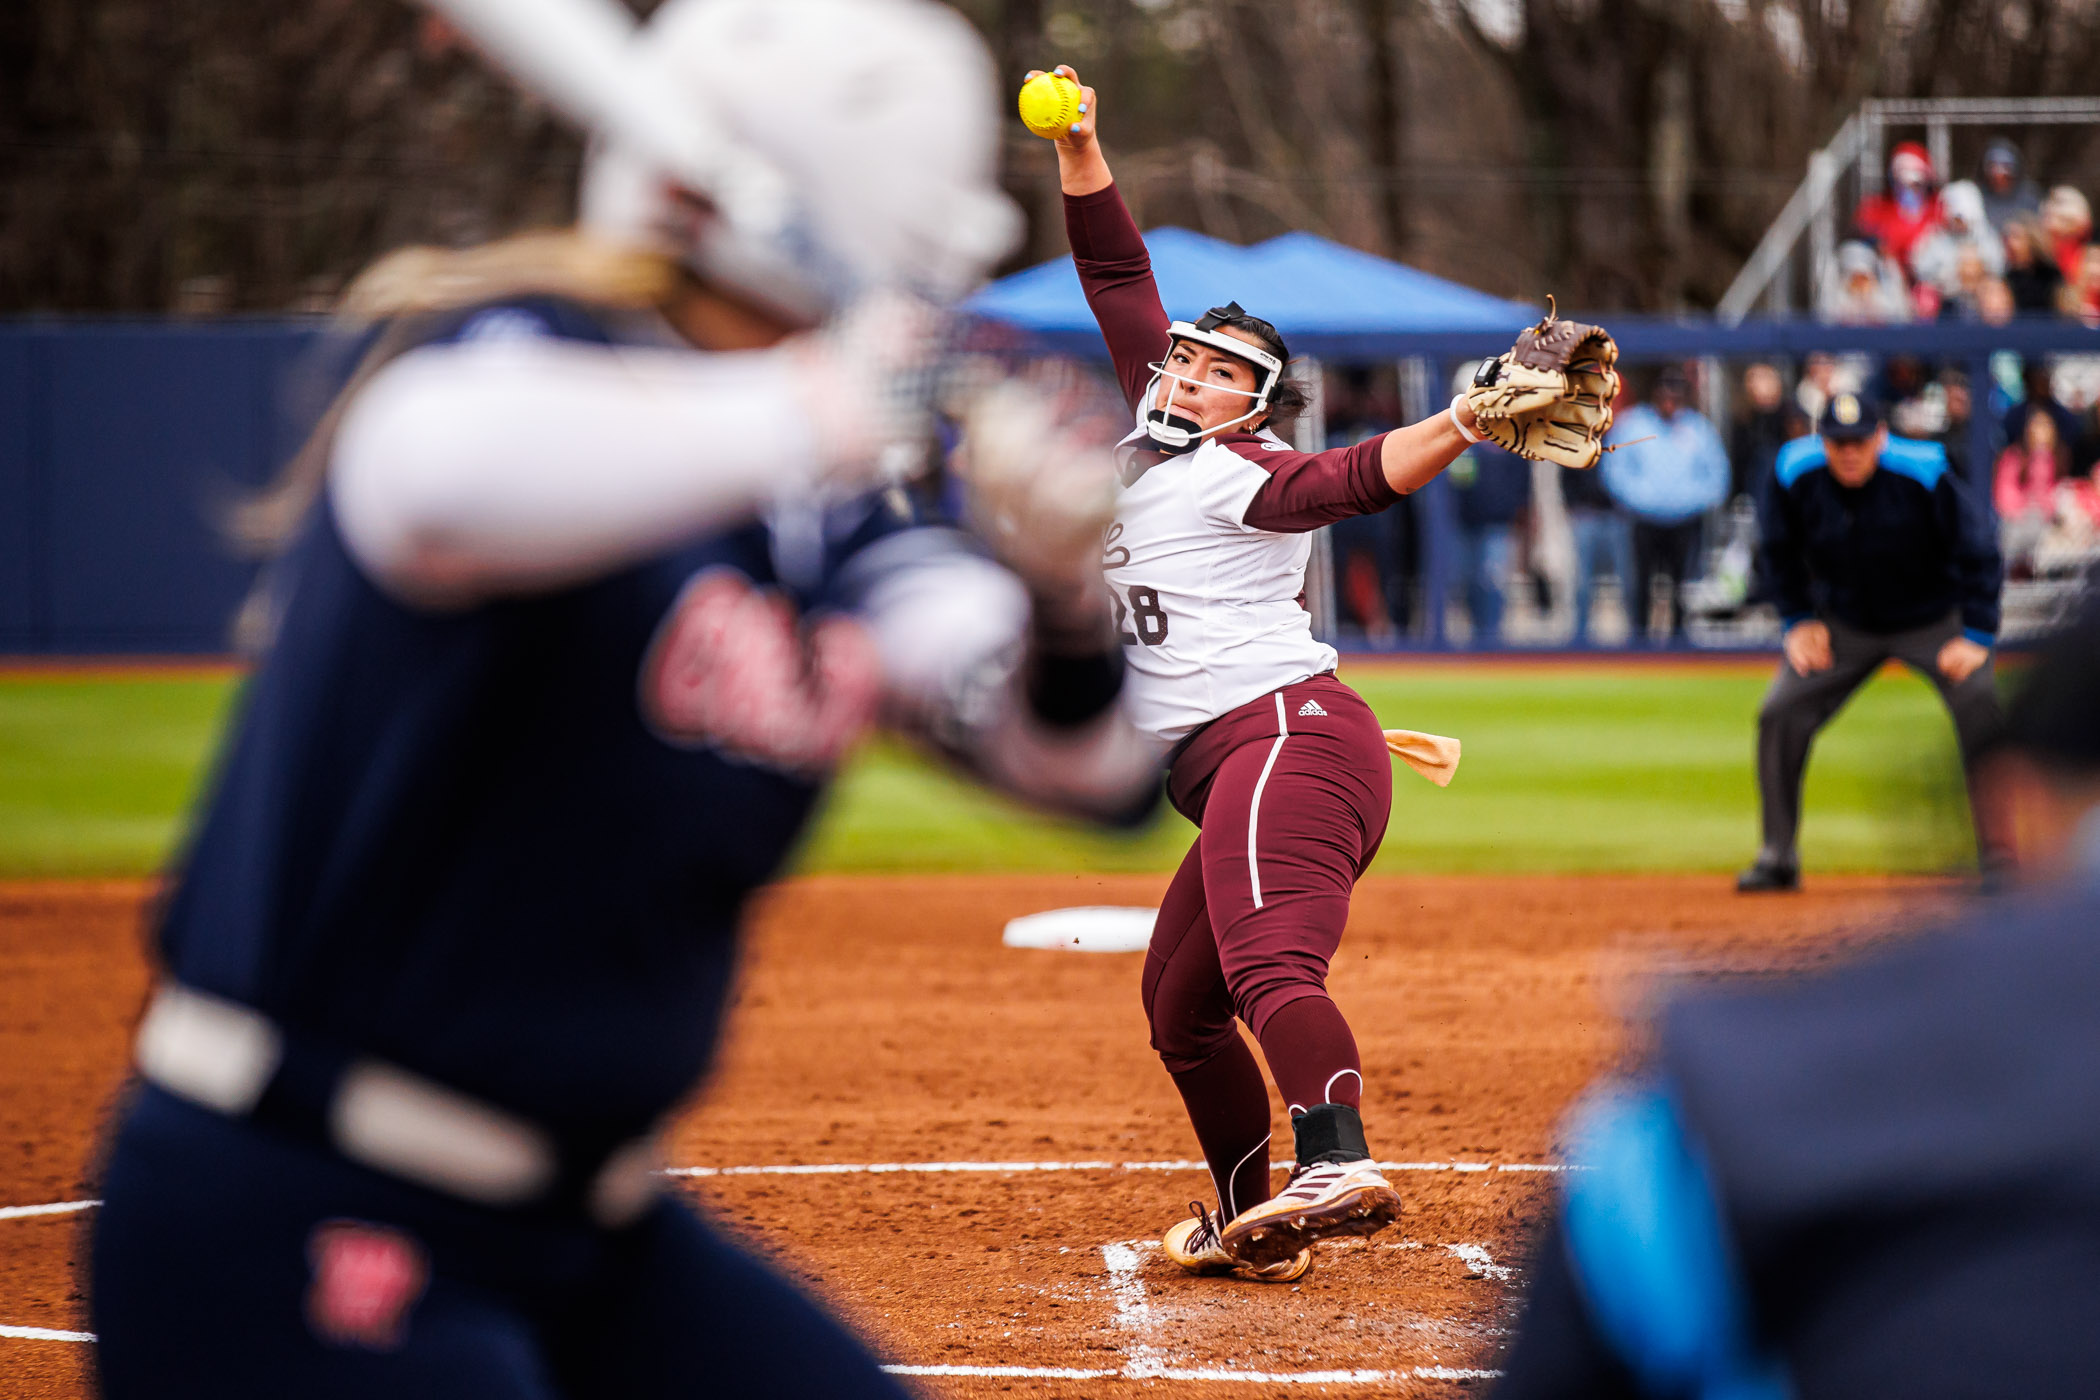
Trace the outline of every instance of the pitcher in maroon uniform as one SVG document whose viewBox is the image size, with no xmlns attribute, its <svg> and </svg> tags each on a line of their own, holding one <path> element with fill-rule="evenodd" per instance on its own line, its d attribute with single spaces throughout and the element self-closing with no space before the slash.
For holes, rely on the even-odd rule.
<svg viewBox="0 0 2100 1400">
<path fill-rule="evenodd" d="M 1121 200 L 1095 138 L 1097 95 L 1082 87 L 1082 119 L 1056 141 L 1068 232 L 1079 274 L 1137 423 L 1120 448 L 1122 492 L 1104 557 L 1130 669 L 1128 705 L 1138 725 L 1175 745 L 1168 793 L 1202 832 L 1172 881 L 1155 928 L 1142 982 L 1153 1042 L 1182 1096 L 1213 1176 L 1220 1216 L 1201 1205 L 1163 1236 L 1167 1254 L 1192 1273 L 1246 1267 L 1267 1280 L 1297 1279 L 1311 1265 L 1311 1243 L 1326 1236 L 1375 1233 L 1398 1214 L 1401 1201 L 1373 1164 L 1360 1117 L 1363 1079 L 1355 1037 L 1324 986 L 1355 882 L 1375 855 L 1389 819 L 1392 769 L 1378 721 L 1360 697 L 1335 677 L 1336 651 L 1314 638 L 1301 600 L 1312 529 L 1384 508 L 1426 483 L 1478 439 L 1463 398 L 1435 418 L 1330 452 L 1298 453 L 1270 430 L 1278 418 L 1305 406 L 1303 389 L 1282 377 L 1290 355 L 1274 327 L 1231 303 L 1192 323 L 1168 320 L 1142 238 Z M 1283 1193 L 1271 1197 L 1268 1166 L 1269 1107 L 1261 1071 L 1234 1025 L 1235 1016 L 1253 1030 L 1293 1119 L 1297 1163 Z"/>
</svg>

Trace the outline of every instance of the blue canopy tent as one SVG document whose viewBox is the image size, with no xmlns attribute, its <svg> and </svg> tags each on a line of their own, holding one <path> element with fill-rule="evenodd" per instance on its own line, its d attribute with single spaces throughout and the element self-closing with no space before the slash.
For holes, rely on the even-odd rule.
<svg viewBox="0 0 2100 1400">
<path fill-rule="evenodd" d="M 1166 227 L 1145 234 L 1163 302 L 1172 317 L 1192 319 L 1210 307 L 1235 299 L 1276 325 L 1297 352 L 1339 360 L 1388 359 L 1393 336 L 1469 332 L 1507 336 L 1538 318 L 1539 311 L 1304 232 L 1289 233 L 1251 247 L 1240 247 L 1186 229 Z M 1072 259 L 1067 255 L 992 283 L 969 302 L 971 311 L 1033 331 L 1048 343 L 1070 353 L 1099 355 L 1104 349 L 1082 293 Z"/>
</svg>

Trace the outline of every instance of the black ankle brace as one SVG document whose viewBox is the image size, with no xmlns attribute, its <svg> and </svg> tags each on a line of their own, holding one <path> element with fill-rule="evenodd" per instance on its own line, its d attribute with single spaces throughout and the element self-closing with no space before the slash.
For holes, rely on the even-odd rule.
<svg viewBox="0 0 2100 1400">
<path fill-rule="evenodd" d="M 1327 1103 L 1310 1109 L 1292 1119 L 1297 1161 L 1301 1166 L 1359 1160 L 1370 1156 L 1359 1110 L 1343 1104 Z"/>
</svg>

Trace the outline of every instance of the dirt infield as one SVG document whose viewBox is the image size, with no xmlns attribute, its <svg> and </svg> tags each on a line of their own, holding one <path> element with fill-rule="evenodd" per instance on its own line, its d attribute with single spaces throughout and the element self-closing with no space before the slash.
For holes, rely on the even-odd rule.
<svg viewBox="0 0 2100 1400">
<path fill-rule="evenodd" d="M 1137 994 L 1138 956 L 1007 951 L 997 939 L 1006 917 L 1058 905 L 1154 902 L 1165 876 L 1065 877 L 823 877 L 792 882 L 762 901 L 725 1058 L 703 1101 L 674 1130 L 668 1160 L 706 1171 L 674 1179 L 840 1309 L 931 1394 L 1148 1395 L 1194 1400 L 1321 1388 L 1413 1394 L 1458 1393 L 1491 1366 L 1512 1315 L 1527 1232 L 1548 1204 L 1554 1119 L 1582 1083 L 1624 1051 L 1623 1023 L 1656 968 L 1757 968 L 1819 956 L 1880 929 L 1894 907 L 1942 898 L 1931 883 L 1830 878 L 1800 897 L 1741 901 L 1713 878 L 1381 878 L 1364 883 L 1332 984 L 1366 1056 L 1368 1130 L 1409 1203 L 1401 1225 L 1373 1242 L 1324 1248 L 1318 1269 L 1298 1287 L 1185 1278 L 1150 1243 L 1206 1186 L 1172 1086 L 1147 1049 Z M 140 884 L 0 885 L 0 1208 L 91 1200 L 95 1143 L 147 979 L 139 934 Z M 87 1327 L 79 1262 L 91 1210 L 29 1215 L 0 1210 L 0 1329 Z M 88 1395 L 91 1344 L 0 1335 L 0 1393 L 33 1398 Z"/>
</svg>

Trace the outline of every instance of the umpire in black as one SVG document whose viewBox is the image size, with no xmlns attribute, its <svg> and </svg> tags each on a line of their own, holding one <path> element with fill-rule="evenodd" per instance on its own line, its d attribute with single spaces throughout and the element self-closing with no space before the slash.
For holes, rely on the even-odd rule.
<svg viewBox="0 0 2100 1400">
<path fill-rule="evenodd" d="M 1979 847 L 1987 874 L 2003 860 L 2002 841 L 1985 803 L 1975 802 L 1975 762 L 2003 723 L 1991 663 L 2003 570 L 1992 519 L 1949 465 L 1941 445 L 1889 437 L 1872 402 L 1844 392 L 1831 397 L 1813 435 L 1785 444 L 1759 497 L 1760 571 L 1785 625 L 1784 658 L 1759 712 L 1757 759 L 1764 841 L 1756 861 L 1737 881 L 1743 893 L 1796 889 L 1800 880 L 1797 841 L 1804 771 L 1814 737 L 1854 692 L 1890 658 L 1904 662 L 1932 681 L 1952 714 L 1970 787 Z"/>
<path fill-rule="evenodd" d="M 1965 921 L 1889 946 L 1835 972 L 1692 995 L 1663 1010 L 1646 1072 L 1592 1093 L 1576 1113 L 1568 1152 L 1588 1169 L 1563 1175 L 1560 1210 L 1532 1270 L 1531 1294 L 1495 1400 L 1839 1400 L 2093 1395 L 2100 1383 L 2100 942 L 2100 611 L 2047 650 L 2011 709 L 2008 742 L 1985 762 L 1982 778 L 2013 814 L 2024 894 L 1974 905 Z"/>
</svg>

